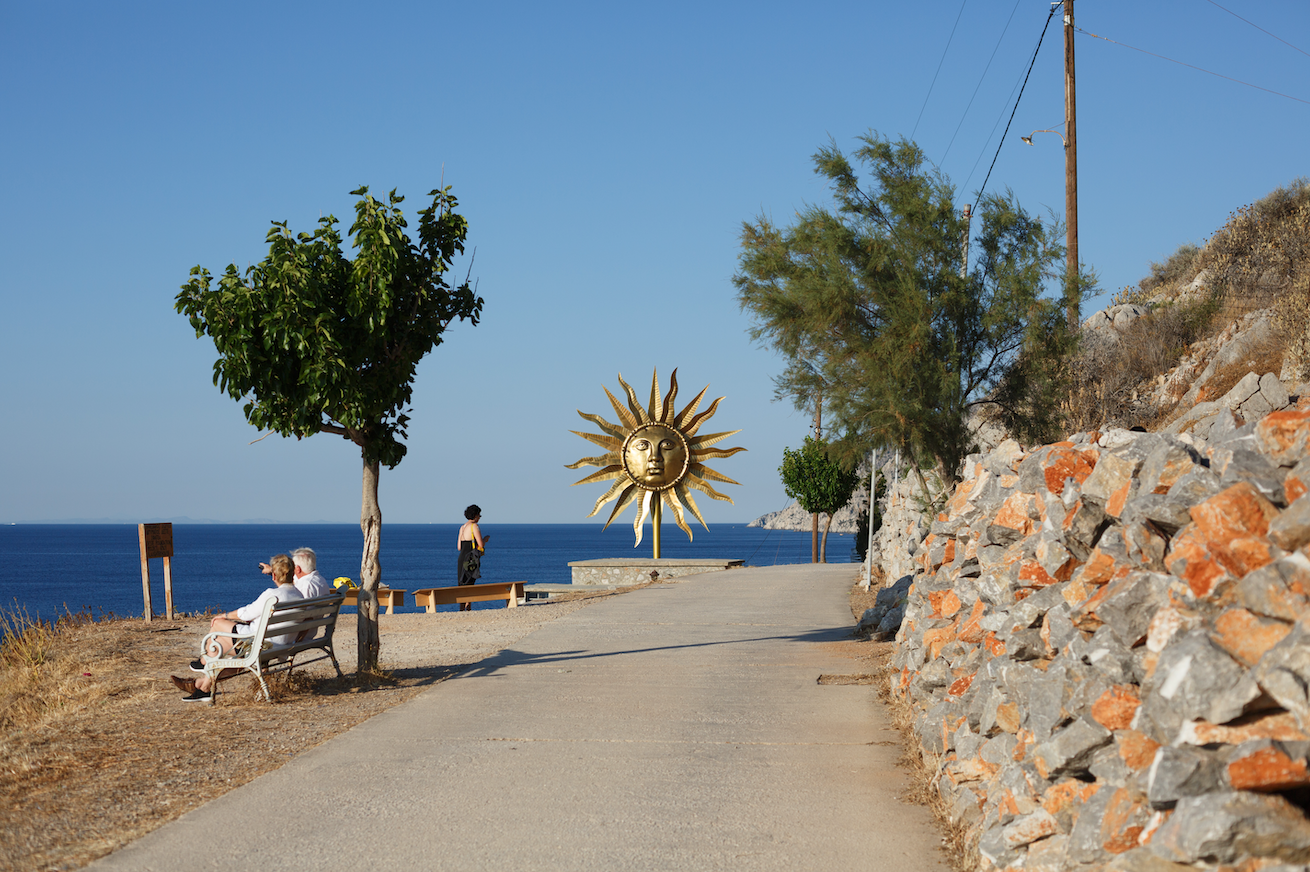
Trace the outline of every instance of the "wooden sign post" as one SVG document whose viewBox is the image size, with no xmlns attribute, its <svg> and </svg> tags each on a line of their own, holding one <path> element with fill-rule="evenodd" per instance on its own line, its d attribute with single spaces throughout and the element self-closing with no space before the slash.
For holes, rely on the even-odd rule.
<svg viewBox="0 0 1310 872">
<path fill-rule="evenodd" d="M 144 619 L 148 622 L 153 620 L 148 559 L 163 557 L 163 564 L 166 616 L 169 621 L 174 619 L 171 576 L 171 559 L 173 552 L 172 523 L 138 524 L 144 601 Z"/>
</svg>

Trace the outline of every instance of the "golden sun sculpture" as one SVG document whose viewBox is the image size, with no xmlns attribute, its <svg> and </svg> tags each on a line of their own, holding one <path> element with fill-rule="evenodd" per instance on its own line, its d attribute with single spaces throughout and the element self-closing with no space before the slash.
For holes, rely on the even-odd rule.
<svg viewBox="0 0 1310 872">
<path fill-rule="evenodd" d="M 669 505 L 680 528 L 692 539 L 692 532 L 684 517 L 684 504 L 707 530 L 706 523 L 690 492 L 696 489 L 716 500 L 732 502 L 731 498 L 715 490 L 707 480 L 732 484 L 740 484 L 704 465 L 705 460 L 730 457 L 746 448 L 719 449 L 711 447 L 740 430 L 698 435 L 701 426 L 714 414 L 723 397 L 714 400 L 704 412 L 696 413 L 708 385 L 681 412 L 674 413 L 677 388 L 676 368 L 671 375 L 669 393 L 661 399 L 657 372 L 653 374 L 649 404 L 643 409 L 633 389 L 618 376 L 628 400 L 626 408 L 602 385 L 620 422 L 613 425 L 599 416 L 578 411 L 578 415 L 600 427 L 602 434 L 569 431 L 607 450 L 606 454 L 584 458 L 566 467 L 574 470 L 586 465 L 603 467 L 574 484 L 614 480 L 614 484 L 599 498 L 589 517 L 596 515 L 607 501 L 618 500 L 604 528 L 632 503 L 638 503 L 634 529 L 637 547 L 642 541 L 642 526 L 648 514 L 652 518 L 653 557 L 660 559 L 661 505 Z"/>
</svg>

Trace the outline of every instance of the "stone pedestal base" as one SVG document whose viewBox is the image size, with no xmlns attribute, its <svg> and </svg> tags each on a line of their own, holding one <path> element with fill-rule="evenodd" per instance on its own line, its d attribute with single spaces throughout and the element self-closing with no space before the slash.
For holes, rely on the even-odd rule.
<svg viewBox="0 0 1310 872">
<path fill-rule="evenodd" d="M 614 558 L 570 562 L 573 585 L 634 585 L 654 581 L 662 581 L 690 575 L 727 570 L 743 566 L 744 560 L 739 559 Z"/>
</svg>

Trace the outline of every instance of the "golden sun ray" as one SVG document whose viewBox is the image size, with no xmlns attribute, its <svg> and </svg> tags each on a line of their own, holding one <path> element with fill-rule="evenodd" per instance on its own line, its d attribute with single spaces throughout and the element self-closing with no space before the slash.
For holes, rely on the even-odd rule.
<svg viewBox="0 0 1310 872">
<path fill-rule="evenodd" d="M 653 373 L 649 402 L 644 408 L 632 387 L 619 376 L 618 380 L 627 401 L 626 408 L 608 388 L 603 389 L 620 423 L 613 424 L 598 415 L 578 411 L 579 416 L 598 427 L 602 433 L 569 431 L 607 450 L 605 454 L 582 458 L 566 468 L 602 467 L 574 484 L 585 484 L 615 479 L 604 495 L 599 498 L 588 518 L 597 514 L 609 501 L 618 499 L 605 528 L 634 501 L 638 504 L 634 523 L 635 547 L 642 542 L 642 526 L 649 515 L 654 528 L 655 557 L 659 557 L 659 524 L 662 506 L 669 507 L 679 528 L 692 538 L 692 531 L 685 517 L 686 509 L 708 530 L 708 526 L 690 492 L 693 488 L 714 499 L 731 502 L 731 498 L 715 490 L 705 479 L 731 484 L 739 483 L 705 465 L 703 461 L 731 456 L 746 448 L 719 449 L 710 447 L 741 431 L 737 430 L 696 436 L 701 425 L 714 415 L 723 397 L 714 400 L 704 412 L 696 413 L 708 387 L 700 391 L 681 411 L 674 413 L 678 388 L 676 368 L 670 375 L 668 395 L 661 394 L 657 371 Z"/>
</svg>

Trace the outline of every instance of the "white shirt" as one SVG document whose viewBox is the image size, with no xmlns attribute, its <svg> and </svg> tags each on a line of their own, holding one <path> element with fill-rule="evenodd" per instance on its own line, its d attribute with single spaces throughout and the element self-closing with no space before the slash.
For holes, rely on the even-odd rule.
<svg viewBox="0 0 1310 872">
<path fill-rule="evenodd" d="M 237 617 L 240 622 L 234 631 L 239 635 L 253 635 L 253 629 L 251 625 L 262 613 L 265 602 L 270 598 L 282 603 L 302 599 L 302 595 L 298 589 L 291 585 L 278 585 L 272 588 L 264 590 L 255 601 L 236 610 Z M 296 634 L 294 630 L 296 622 L 285 622 L 278 624 L 271 624 L 264 637 L 275 646 L 294 643 Z M 293 630 L 293 632 L 274 636 L 269 634 L 278 629 Z"/>
<path fill-rule="evenodd" d="M 304 598 L 310 599 L 332 593 L 333 589 L 327 580 L 316 569 L 293 580 L 294 585 Z"/>
</svg>

